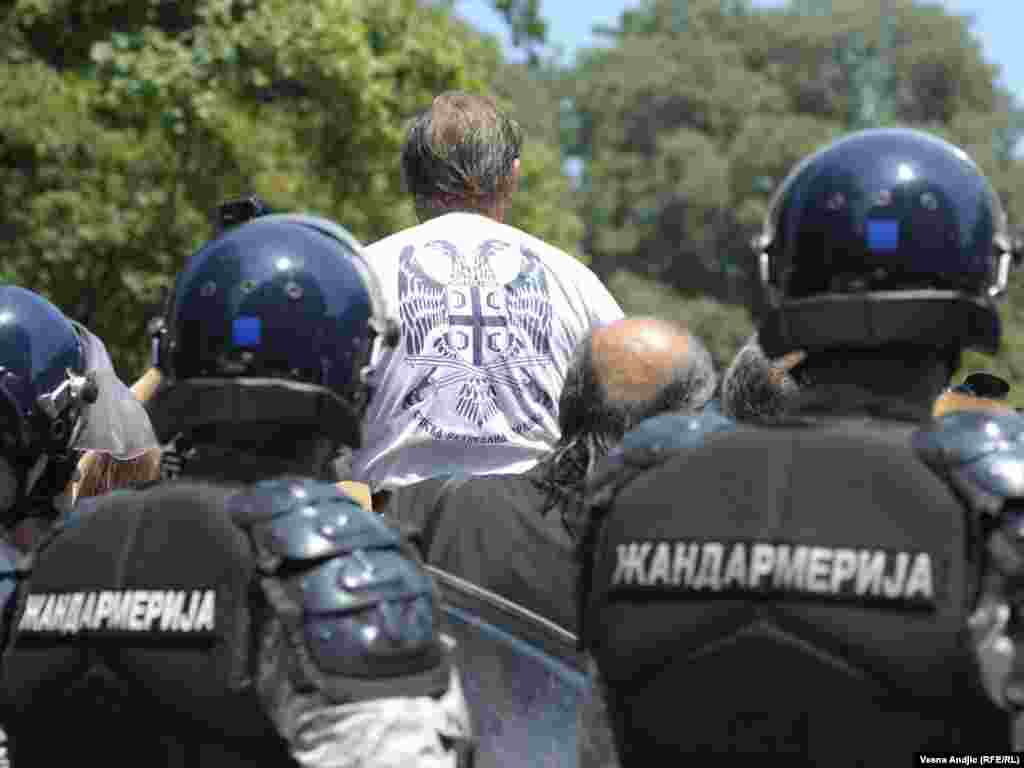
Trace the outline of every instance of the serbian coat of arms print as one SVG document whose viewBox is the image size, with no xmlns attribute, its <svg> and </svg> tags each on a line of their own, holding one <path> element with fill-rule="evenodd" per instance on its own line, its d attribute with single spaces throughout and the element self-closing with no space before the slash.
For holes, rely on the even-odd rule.
<svg viewBox="0 0 1024 768">
<path fill-rule="evenodd" d="M 505 400 L 515 404 L 514 409 L 527 418 L 524 423 L 511 426 L 513 431 L 524 431 L 543 419 L 536 411 L 538 406 L 554 418 L 557 404 L 536 375 L 554 363 L 551 352 L 552 309 L 545 270 L 536 254 L 522 246 L 517 254 L 507 253 L 512 244 L 492 239 L 481 242 L 468 256 L 447 240 L 431 240 L 419 250 L 409 245 L 400 253 L 398 293 L 407 364 L 416 367 L 414 382 L 402 404 L 407 411 L 426 399 L 427 393 L 453 395 L 454 413 L 471 429 L 479 432 L 502 412 Z M 498 282 L 490 258 L 520 258 L 519 272 L 511 281 Z M 418 257 L 450 259 L 450 277 L 446 283 L 435 279 L 425 271 Z M 444 439 L 450 432 L 431 429 L 433 436 Z M 507 429 L 505 421 L 494 428 Z"/>
</svg>

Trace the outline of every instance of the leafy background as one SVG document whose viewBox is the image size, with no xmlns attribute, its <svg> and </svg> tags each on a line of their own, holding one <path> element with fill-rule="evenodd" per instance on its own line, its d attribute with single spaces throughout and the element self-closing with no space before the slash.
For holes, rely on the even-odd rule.
<svg viewBox="0 0 1024 768">
<path fill-rule="evenodd" d="M 707 341 L 722 366 L 753 327 L 746 306 L 752 288 L 750 239 L 757 232 L 773 189 L 802 155 L 845 131 L 877 124 L 926 127 L 964 146 L 992 179 L 1018 228 L 1024 211 L 1024 167 L 1011 151 L 1024 132 L 1023 116 L 971 33 L 968 21 L 931 4 L 909 0 L 793 0 L 784 9 L 755 9 L 745 0 L 648 0 L 601 32 L 603 45 L 580 54 L 570 68 L 546 52 L 543 10 L 538 0 L 494 0 L 523 55 L 508 60 L 497 42 L 457 19 L 453 2 L 420 0 L 0 0 L 0 278 L 38 290 L 107 339 L 123 378 L 134 379 L 146 367 L 145 327 L 187 255 L 212 234 L 210 215 L 221 199 L 256 193 L 278 208 L 311 211 L 334 218 L 367 243 L 414 223 L 413 209 L 401 186 L 397 158 L 406 122 L 441 90 L 459 88 L 495 94 L 526 128 L 522 186 L 511 221 L 590 262 L 629 313 L 657 314 L 686 322 Z M 1014 381 L 1014 399 L 1024 402 L 1024 278 L 1016 276 L 1004 306 L 1005 340 L 997 357 L 968 354 L 961 376 L 974 369 L 992 370 Z"/>
</svg>

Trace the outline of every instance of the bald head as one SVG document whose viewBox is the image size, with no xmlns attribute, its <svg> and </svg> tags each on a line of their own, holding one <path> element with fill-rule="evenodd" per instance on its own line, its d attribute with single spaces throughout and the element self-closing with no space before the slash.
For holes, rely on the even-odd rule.
<svg viewBox="0 0 1024 768">
<path fill-rule="evenodd" d="M 563 438 L 568 439 L 596 429 L 615 441 L 640 420 L 664 411 L 696 411 L 701 409 L 714 394 L 717 378 L 710 355 L 700 340 L 678 325 L 652 317 L 629 317 L 593 330 L 578 346 L 568 374 L 560 405 Z"/>
<path fill-rule="evenodd" d="M 682 327 L 655 318 L 636 317 L 623 319 L 593 330 L 578 344 L 567 373 L 559 405 L 560 443 L 543 462 L 540 484 L 551 492 L 551 503 L 561 503 L 565 515 L 578 506 L 587 474 L 627 432 L 644 419 L 665 412 L 693 412 L 701 410 L 714 394 L 718 380 L 711 357 L 702 341 Z"/>
<path fill-rule="evenodd" d="M 675 370 L 687 364 L 690 350 L 690 334 L 677 326 L 655 318 L 625 318 L 593 331 L 591 338 L 591 362 L 594 374 L 611 400 L 620 401 L 639 401 L 653 398 L 658 391 L 670 384 Z"/>
</svg>

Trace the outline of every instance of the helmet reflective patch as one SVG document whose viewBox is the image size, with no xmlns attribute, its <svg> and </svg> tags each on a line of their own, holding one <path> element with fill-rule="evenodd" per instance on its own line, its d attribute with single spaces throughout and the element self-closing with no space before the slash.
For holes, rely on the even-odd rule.
<svg viewBox="0 0 1024 768">
<path fill-rule="evenodd" d="M 260 317 L 250 316 L 241 316 L 233 319 L 232 330 L 232 341 L 235 346 L 243 347 L 258 346 L 261 342 L 262 323 Z"/>
<path fill-rule="evenodd" d="M 880 220 L 867 220 L 867 244 L 869 249 L 873 251 L 893 251 L 899 248 L 899 221 L 890 219 Z"/>
</svg>

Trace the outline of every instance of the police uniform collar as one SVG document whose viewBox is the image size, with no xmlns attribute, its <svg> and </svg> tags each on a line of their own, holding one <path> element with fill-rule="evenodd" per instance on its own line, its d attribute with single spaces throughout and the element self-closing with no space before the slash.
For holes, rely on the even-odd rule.
<svg viewBox="0 0 1024 768">
<path fill-rule="evenodd" d="M 931 403 L 921 403 L 896 397 L 880 395 L 854 385 L 839 385 L 805 390 L 794 397 L 786 411 L 779 421 L 783 424 L 811 424 L 815 423 L 856 420 L 905 422 L 911 424 L 928 422 L 931 417 Z"/>
</svg>

